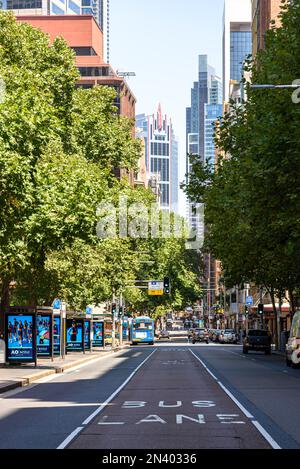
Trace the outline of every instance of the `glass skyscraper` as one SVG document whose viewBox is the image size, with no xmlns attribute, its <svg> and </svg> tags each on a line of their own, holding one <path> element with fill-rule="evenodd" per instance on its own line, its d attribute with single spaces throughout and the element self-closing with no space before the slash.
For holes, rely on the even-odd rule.
<svg viewBox="0 0 300 469">
<path fill-rule="evenodd" d="M 191 106 L 186 109 L 186 140 L 187 156 L 186 160 L 187 180 L 191 171 L 191 167 L 189 155 L 198 155 L 201 161 L 208 161 L 214 165 L 215 159 L 214 124 L 218 118 L 222 116 L 222 82 L 216 75 L 215 69 L 208 64 L 208 59 L 207 55 L 200 55 L 198 58 L 198 82 L 195 82 L 191 92 Z M 203 225 L 196 212 L 198 205 L 187 201 L 186 217 L 190 226 L 202 236 Z"/>
<path fill-rule="evenodd" d="M 252 35 L 251 31 L 231 31 L 230 36 L 230 78 L 235 81 L 240 82 L 243 77 L 243 64 L 247 57 L 252 51 Z"/>
<path fill-rule="evenodd" d="M 151 116 L 147 116 L 143 114 L 136 116 L 136 126 L 138 135 L 144 138 L 145 146 L 145 153 L 147 174 L 149 180 L 153 175 L 159 183 L 160 191 L 160 205 L 161 209 L 171 211 L 178 213 L 179 208 L 178 203 L 179 193 L 178 142 L 175 136 L 172 123 L 168 116 L 162 114 L 161 106 L 159 105 L 157 112 Z"/>
</svg>

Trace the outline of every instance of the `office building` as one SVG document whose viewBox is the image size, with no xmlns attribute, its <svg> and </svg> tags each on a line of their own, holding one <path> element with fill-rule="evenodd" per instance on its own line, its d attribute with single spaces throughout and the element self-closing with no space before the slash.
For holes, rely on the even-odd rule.
<svg viewBox="0 0 300 469">
<path fill-rule="evenodd" d="M 137 115 L 136 120 L 136 126 L 139 136 L 144 139 L 145 147 L 145 151 L 146 167 L 148 175 L 149 187 L 156 181 L 159 186 L 159 197 L 161 209 L 173 212 L 178 213 L 179 209 L 178 204 L 179 193 L 178 142 L 175 136 L 172 122 L 170 118 L 162 113 L 161 105 L 159 105 L 156 113 L 150 116 L 143 114 Z"/>
<path fill-rule="evenodd" d="M 13 11 L 18 16 L 47 15 L 92 15 L 95 19 L 102 31 L 103 35 L 103 41 L 104 59 L 106 63 L 109 63 L 109 0 L 1 0 L 0 5 L 0 9 Z"/>
<path fill-rule="evenodd" d="M 251 25 L 252 19 L 251 4 L 251 0 L 224 0 L 223 30 L 223 99 L 226 104 L 230 99 L 230 89 L 231 83 L 239 83 L 243 77 L 243 65 L 248 56 L 252 53 L 252 29 Z"/>
<path fill-rule="evenodd" d="M 116 90 L 117 96 L 115 103 L 117 106 L 120 114 L 133 119 L 135 118 L 135 109 L 136 99 L 124 78 L 118 76 L 111 66 L 105 62 L 104 57 L 103 33 L 92 15 L 67 15 L 39 16 L 35 15 L 29 16 L 22 15 L 17 17 L 18 21 L 23 21 L 32 25 L 32 26 L 40 29 L 49 35 L 51 41 L 58 36 L 62 36 L 70 47 L 76 52 L 76 64 L 81 76 L 81 77 L 76 85 L 85 88 L 91 88 L 96 85 L 104 85 L 112 87 Z"/>
</svg>

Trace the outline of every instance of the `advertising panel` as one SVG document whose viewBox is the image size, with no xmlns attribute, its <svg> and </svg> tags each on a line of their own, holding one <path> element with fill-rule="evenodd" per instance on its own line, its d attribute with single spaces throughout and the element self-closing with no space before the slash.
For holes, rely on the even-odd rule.
<svg viewBox="0 0 300 469">
<path fill-rule="evenodd" d="M 66 347 L 67 351 L 83 351 L 84 345 L 84 320 L 75 318 L 76 319 L 66 319 Z"/>
<path fill-rule="evenodd" d="M 60 355 L 61 351 L 61 319 L 59 316 L 55 316 L 53 320 L 53 339 L 54 343 L 53 346 L 53 350 L 55 355 Z"/>
<path fill-rule="evenodd" d="M 92 341 L 93 347 L 103 347 L 104 343 L 103 342 L 104 336 L 103 331 L 104 327 L 104 323 L 99 321 L 94 321 L 93 324 L 93 343 Z"/>
<path fill-rule="evenodd" d="M 36 341 L 35 332 L 36 328 L 35 315 L 31 313 L 16 313 L 12 314 L 10 313 L 6 315 L 6 362 L 36 362 Z"/>
<path fill-rule="evenodd" d="M 113 327 L 112 322 L 109 322 L 105 321 L 104 332 L 104 336 L 105 346 L 108 345 L 112 345 L 112 341 Z"/>
<path fill-rule="evenodd" d="M 85 320 L 84 323 L 84 347 L 86 350 L 90 350 L 91 346 L 90 333 L 90 320 Z"/>
<path fill-rule="evenodd" d="M 37 352 L 37 356 L 42 357 L 52 357 L 52 315 L 43 313 L 37 313 L 36 318 L 36 334 Z"/>
<path fill-rule="evenodd" d="M 124 318 L 123 321 L 123 339 L 124 341 L 128 341 L 129 339 L 129 323 L 127 318 Z"/>
</svg>

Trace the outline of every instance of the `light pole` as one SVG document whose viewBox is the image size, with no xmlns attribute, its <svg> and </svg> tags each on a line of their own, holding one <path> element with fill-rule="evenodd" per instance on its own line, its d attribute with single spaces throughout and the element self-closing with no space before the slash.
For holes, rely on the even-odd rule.
<svg viewBox="0 0 300 469">
<path fill-rule="evenodd" d="M 299 83 L 297 84 L 292 84 L 288 85 L 284 84 L 283 85 L 265 84 L 254 84 L 250 85 L 250 88 L 255 90 L 262 89 L 296 89 L 300 88 L 300 84 Z"/>
</svg>

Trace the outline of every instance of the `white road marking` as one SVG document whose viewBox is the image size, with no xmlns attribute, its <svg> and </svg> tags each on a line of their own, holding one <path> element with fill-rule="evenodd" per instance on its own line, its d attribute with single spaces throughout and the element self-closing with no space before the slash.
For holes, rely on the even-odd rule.
<svg viewBox="0 0 300 469">
<path fill-rule="evenodd" d="M 274 449 L 281 449 L 281 448 L 277 443 L 264 428 L 260 425 L 258 421 L 254 420 L 252 422 L 253 424 L 264 437 L 269 443 L 272 447 Z"/>
<path fill-rule="evenodd" d="M 233 401 L 257 429 L 273 449 L 282 449 L 278 444 L 271 436 L 262 426 L 258 421 L 254 420 L 254 416 L 249 412 L 247 410 L 232 394 L 222 383 L 209 369 L 202 360 L 189 349 L 190 351 L 195 357 L 203 366 L 210 375 L 216 380 L 219 385 L 224 391 Z"/>
<path fill-rule="evenodd" d="M 64 449 L 78 434 L 82 431 L 84 427 L 79 427 L 71 433 L 57 448 L 58 449 Z"/>
<path fill-rule="evenodd" d="M 152 353 L 148 355 L 148 356 L 130 375 L 116 391 L 95 411 L 81 424 L 84 426 L 79 427 L 65 439 L 57 449 L 62 449 L 66 447 L 78 434 L 84 427 L 86 425 L 92 421 L 114 398 L 129 382 L 137 372 L 147 361 L 157 350 L 156 348 Z M 78 428 L 80 428 L 79 432 L 78 430 L 77 432 Z"/>
</svg>

